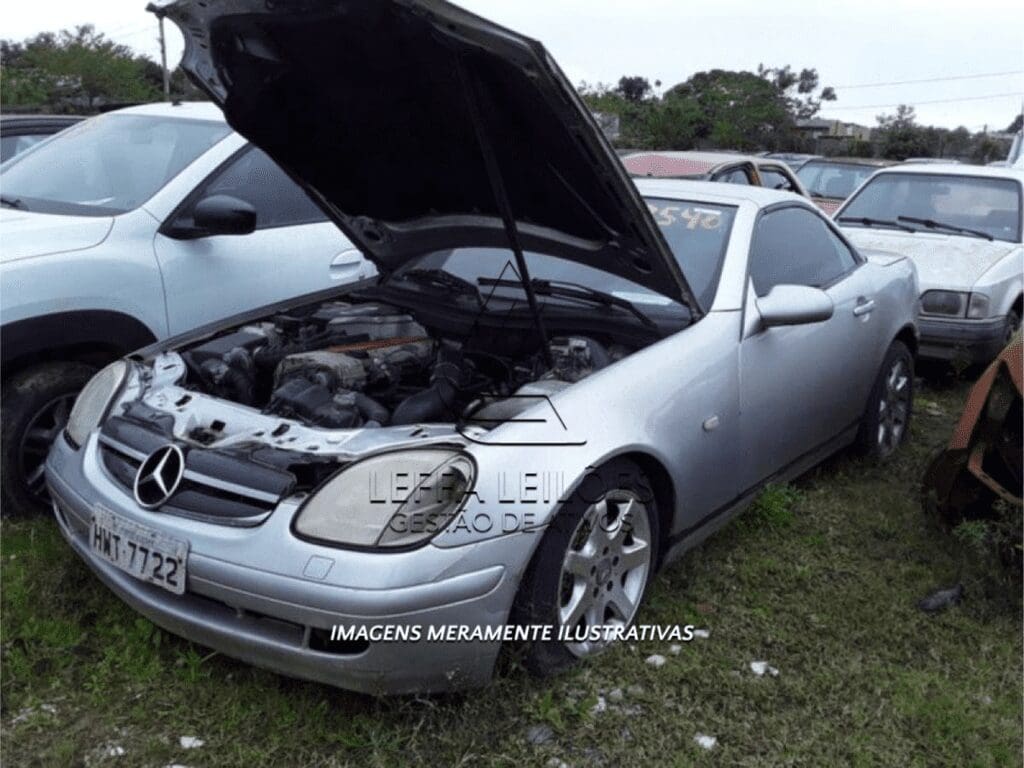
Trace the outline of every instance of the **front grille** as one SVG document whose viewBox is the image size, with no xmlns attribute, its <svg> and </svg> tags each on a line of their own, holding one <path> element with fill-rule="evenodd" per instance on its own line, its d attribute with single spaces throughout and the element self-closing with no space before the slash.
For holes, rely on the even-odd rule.
<svg viewBox="0 0 1024 768">
<path fill-rule="evenodd" d="M 294 486 L 294 478 L 288 473 L 201 449 L 193 449 L 186 454 L 185 473 L 175 493 L 159 508 L 160 512 L 223 525 L 248 527 L 261 524 Z M 102 465 L 109 478 L 129 495 L 134 495 L 134 484 L 140 466 L 149 454 L 169 441 L 161 435 L 116 418 L 110 420 L 101 433 L 99 449 Z"/>
</svg>

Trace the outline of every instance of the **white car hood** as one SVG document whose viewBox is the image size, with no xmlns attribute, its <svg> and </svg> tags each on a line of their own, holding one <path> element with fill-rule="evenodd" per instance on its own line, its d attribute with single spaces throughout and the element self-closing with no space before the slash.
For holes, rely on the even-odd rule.
<svg viewBox="0 0 1024 768">
<path fill-rule="evenodd" d="M 7 263 L 21 259 L 91 248 L 103 242 L 112 228 L 113 216 L 75 216 L 48 214 L 4 208 L 0 210 L 0 226 L 3 232 L 0 250 L 0 263 Z"/>
<path fill-rule="evenodd" d="M 990 242 L 979 238 L 930 233 L 912 233 L 855 227 L 844 227 L 843 232 L 859 249 L 885 251 L 909 257 L 916 265 L 921 292 L 932 289 L 943 289 L 969 291 L 986 271 L 1012 251 L 1021 245 L 999 240 Z"/>
</svg>

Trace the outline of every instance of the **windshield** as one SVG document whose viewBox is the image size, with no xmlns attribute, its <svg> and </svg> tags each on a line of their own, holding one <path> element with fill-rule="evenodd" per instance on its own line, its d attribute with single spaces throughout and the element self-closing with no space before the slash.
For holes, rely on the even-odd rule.
<svg viewBox="0 0 1024 768">
<path fill-rule="evenodd" d="M 0 169 L 0 182 L 5 204 L 31 211 L 80 215 L 107 215 L 123 213 L 140 206 L 190 163 L 231 132 L 225 123 L 132 115 L 108 114 L 85 121 L 3 165 Z"/>
<path fill-rule="evenodd" d="M 809 161 L 797 171 L 797 176 L 812 196 L 842 199 L 849 197 L 858 187 L 876 171 L 877 167 L 854 164 L 845 164 Z"/>
<path fill-rule="evenodd" d="M 733 206 L 721 205 L 695 201 L 687 201 L 647 198 L 647 203 L 686 279 L 702 308 L 710 309 L 716 294 L 725 254 L 737 209 Z"/>
<path fill-rule="evenodd" d="M 870 180 L 838 215 L 844 226 L 856 224 L 848 220 L 861 218 L 885 220 L 897 220 L 918 228 L 918 224 L 899 217 L 937 222 L 946 227 L 958 227 L 984 233 L 994 239 L 1012 242 L 1020 242 L 1021 204 L 1020 183 L 1010 179 L 918 173 L 883 173 Z"/>
<path fill-rule="evenodd" d="M 647 203 L 700 305 L 707 310 L 713 303 L 729 238 L 736 212 L 736 207 L 697 202 L 648 198 Z M 668 297 L 603 270 L 545 254 L 528 252 L 524 254 L 532 279 L 569 283 L 610 294 L 637 305 L 667 305 L 673 303 Z M 420 270 L 442 270 L 476 287 L 480 278 L 519 280 L 514 257 L 506 248 L 461 248 L 428 254 L 395 273 L 393 280 L 415 277 Z M 497 291 L 485 285 L 480 291 L 485 297 Z M 452 285 L 449 289 L 458 290 L 460 286 Z"/>
</svg>

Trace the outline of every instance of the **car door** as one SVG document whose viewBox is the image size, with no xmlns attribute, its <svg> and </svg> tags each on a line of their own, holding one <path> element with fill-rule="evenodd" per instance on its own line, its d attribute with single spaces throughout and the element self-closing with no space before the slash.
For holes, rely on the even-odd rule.
<svg viewBox="0 0 1024 768">
<path fill-rule="evenodd" d="M 712 175 L 710 180 L 721 183 L 727 183 L 745 185 L 756 185 L 757 181 L 754 175 L 754 170 L 751 164 L 744 162 L 737 164 L 730 164 L 715 171 Z"/>
<path fill-rule="evenodd" d="M 822 216 L 802 205 L 785 204 L 764 210 L 755 228 L 748 264 L 749 278 L 740 356 L 740 390 L 743 488 L 750 488 L 853 427 L 862 415 L 875 374 L 875 329 L 872 320 L 874 305 L 870 280 L 862 260 Z M 835 310 L 827 321 L 765 328 L 757 308 L 757 299 L 767 295 L 776 285 L 802 285 L 820 288 L 831 298 Z"/>
<path fill-rule="evenodd" d="M 794 175 L 788 168 L 781 165 L 762 164 L 757 168 L 763 186 L 770 189 L 789 191 L 805 196 L 802 186 Z"/>
<path fill-rule="evenodd" d="M 169 329 L 173 334 L 244 311 L 373 275 L 375 269 L 302 190 L 260 149 L 247 145 L 216 170 L 173 212 L 155 237 L 154 247 L 164 281 Z M 256 210 L 256 231 L 245 235 L 194 236 L 194 209 L 198 202 L 215 195 L 237 198 Z"/>
</svg>

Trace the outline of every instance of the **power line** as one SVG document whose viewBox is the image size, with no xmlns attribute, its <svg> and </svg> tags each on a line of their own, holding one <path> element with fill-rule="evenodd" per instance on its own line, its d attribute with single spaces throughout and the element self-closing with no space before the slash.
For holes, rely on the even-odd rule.
<svg viewBox="0 0 1024 768">
<path fill-rule="evenodd" d="M 928 83 L 988 78 L 1015 75 L 1024 74 L 1024 70 L 1009 71 L 941 77 L 898 81 L 881 82 L 862 84 L 845 85 L 833 86 L 837 89 L 843 89 L 848 90 L 866 88 Z"/>
<path fill-rule="evenodd" d="M 950 99 L 922 100 L 917 101 L 910 99 L 898 103 L 882 104 L 835 106 L 829 104 L 822 108 L 828 111 L 864 109 L 874 109 L 898 107 L 905 104 L 911 106 L 952 103 L 1014 97 L 1024 97 L 1024 92 L 1012 92 L 1010 93 L 994 94 Z"/>
</svg>

